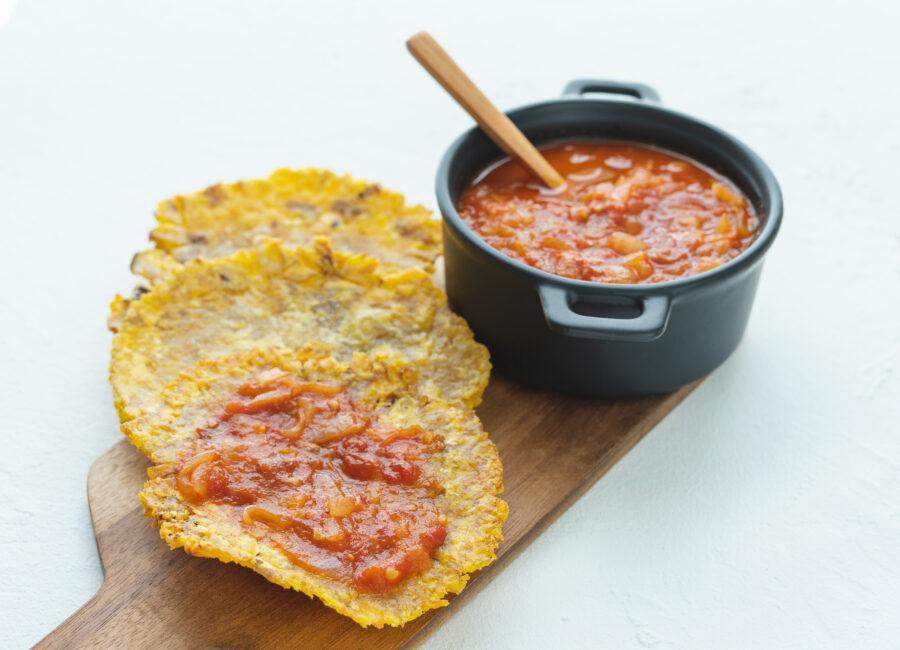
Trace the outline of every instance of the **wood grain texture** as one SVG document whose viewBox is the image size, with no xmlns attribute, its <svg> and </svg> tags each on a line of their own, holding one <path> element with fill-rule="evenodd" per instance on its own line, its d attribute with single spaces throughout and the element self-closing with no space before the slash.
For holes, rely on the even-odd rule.
<svg viewBox="0 0 900 650">
<path fill-rule="evenodd" d="M 490 138 L 504 151 L 523 165 L 536 177 L 549 187 L 555 189 L 566 185 L 563 178 L 505 114 L 498 110 L 434 39 L 427 32 L 419 32 L 407 41 L 407 48 L 414 57 L 445 90 L 471 115 Z"/>
<path fill-rule="evenodd" d="M 282 588 L 245 568 L 170 550 L 143 516 L 136 496 L 144 482 L 149 462 L 123 439 L 93 463 L 88 479 L 88 496 L 105 579 L 97 595 L 38 644 L 37 648 L 140 647 L 194 648 L 199 647 L 341 647 L 392 648 L 417 646 L 506 566 L 695 387 L 696 383 L 668 395 L 611 401 L 581 399 L 534 391 L 499 377 L 493 379 L 478 412 L 499 449 L 504 466 L 505 498 L 511 507 L 497 561 L 473 577 L 468 587 L 444 609 L 434 611 L 400 628 L 365 629 L 306 596 Z"/>
</svg>

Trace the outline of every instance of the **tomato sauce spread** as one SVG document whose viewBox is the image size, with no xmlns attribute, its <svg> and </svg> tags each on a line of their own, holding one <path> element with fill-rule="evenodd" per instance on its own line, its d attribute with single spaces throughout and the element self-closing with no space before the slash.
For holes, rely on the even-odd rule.
<svg viewBox="0 0 900 650">
<path fill-rule="evenodd" d="M 180 457 L 175 480 L 180 493 L 192 504 L 216 504 L 230 519 L 245 527 L 253 536 L 281 549 L 297 565 L 316 574 L 330 576 L 366 593 L 385 592 L 405 578 L 429 568 L 434 551 L 445 541 L 447 520 L 435 501 L 443 490 L 429 472 L 427 460 L 444 449 L 443 439 L 416 426 L 398 429 L 380 422 L 372 409 L 354 399 L 339 386 L 301 381 L 296 375 L 276 369 L 264 371 L 239 387 L 231 398 L 223 402 L 198 431 L 198 438 Z"/>
<path fill-rule="evenodd" d="M 463 220 L 486 242 L 508 256 L 555 275 L 604 283 L 654 283 L 694 275 L 718 266 L 742 253 L 756 238 L 759 222 L 751 205 L 730 182 L 685 160 L 655 149 L 596 141 L 559 143 L 541 149 L 544 156 L 567 181 L 564 190 L 547 190 L 516 161 L 506 161 L 483 172 L 462 194 L 458 208 Z"/>
</svg>

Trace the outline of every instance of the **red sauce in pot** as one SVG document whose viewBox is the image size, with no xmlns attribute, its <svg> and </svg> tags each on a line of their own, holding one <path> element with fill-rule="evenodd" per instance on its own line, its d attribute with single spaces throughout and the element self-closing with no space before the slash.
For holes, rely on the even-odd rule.
<svg viewBox="0 0 900 650">
<path fill-rule="evenodd" d="M 231 398 L 223 402 L 198 431 L 198 439 L 181 454 L 175 482 L 184 498 L 196 505 L 211 504 L 258 539 L 281 549 L 294 563 L 310 572 L 330 576 L 368 593 L 384 592 L 405 578 L 431 567 L 433 553 L 445 540 L 447 519 L 435 502 L 443 490 L 428 469 L 428 458 L 444 449 L 443 439 L 415 426 L 397 429 L 378 421 L 372 409 L 356 401 L 339 386 L 300 381 L 294 374 L 271 369 L 243 384 Z"/>
<path fill-rule="evenodd" d="M 552 274 L 583 280 L 612 283 L 654 283 L 690 276 L 715 268 L 739 255 L 756 239 L 760 223 L 750 203 L 732 183 L 682 158 L 651 148 L 597 141 L 564 142 L 541 148 L 542 153 L 568 183 L 563 190 L 551 191 L 534 179 L 519 163 L 509 160 L 485 171 L 463 192 L 457 209 L 467 225 L 490 245 L 510 257 Z"/>
</svg>

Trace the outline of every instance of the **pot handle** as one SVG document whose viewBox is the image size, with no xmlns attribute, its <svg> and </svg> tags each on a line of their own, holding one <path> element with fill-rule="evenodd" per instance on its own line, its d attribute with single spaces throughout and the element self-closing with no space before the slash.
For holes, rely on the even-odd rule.
<svg viewBox="0 0 900 650">
<path fill-rule="evenodd" d="M 563 90 L 563 96 L 580 96 L 590 92 L 598 92 L 631 96 L 639 100 L 657 103 L 662 103 L 657 91 L 648 85 L 637 83 L 590 79 L 577 79 L 568 83 Z"/>
<path fill-rule="evenodd" d="M 578 297 L 559 286 L 543 284 L 538 286 L 538 291 L 547 324 L 551 330 L 560 334 L 582 338 L 631 341 L 649 341 L 657 339 L 665 332 L 670 312 L 671 302 L 669 296 L 661 295 L 638 298 L 641 308 L 641 314 L 633 318 L 615 318 L 585 315 L 573 312 L 572 305 Z"/>
</svg>

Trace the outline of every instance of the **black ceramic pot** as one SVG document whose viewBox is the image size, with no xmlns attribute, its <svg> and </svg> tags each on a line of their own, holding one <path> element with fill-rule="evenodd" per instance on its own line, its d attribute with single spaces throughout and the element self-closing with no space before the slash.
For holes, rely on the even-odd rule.
<svg viewBox="0 0 900 650">
<path fill-rule="evenodd" d="M 628 285 L 595 283 L 556 276 L 509 258 L 490 246 L 464 224 L 455 207 L 465 186 L 481 171 L 504 156 L 478 127 L 466 132 L 449 147 L 437 172 L 436 193 L 443 220 L 446 287 L 451 307 L 468 321 L 478 340 L 488 346 L 496 369 L 529 385 L 568 393 L 595 396 L 630 396 L 670 391 L 702 377 L 722 363 L 737 346 L 746 327 L 766 252 L 775 238 L 782 216 L 782 200 L 778 182 L 762 160 L 737 139 L 703 122 L 660 106 L 657 93 L 645 85 L 580 79 L 567 85 L 562 98 L 511 110 L 508 116 L 536 144 L 572 138 L 594 138 L 650 144 L 694 159 L 732 180 L 753 203 L 762 222 L 759 238 L 737 258 L 715 269 L 695 276 L 656 284 Z M 626 95 L 635 99 L 583 97 L 588 91 Z"/>
</svg>

